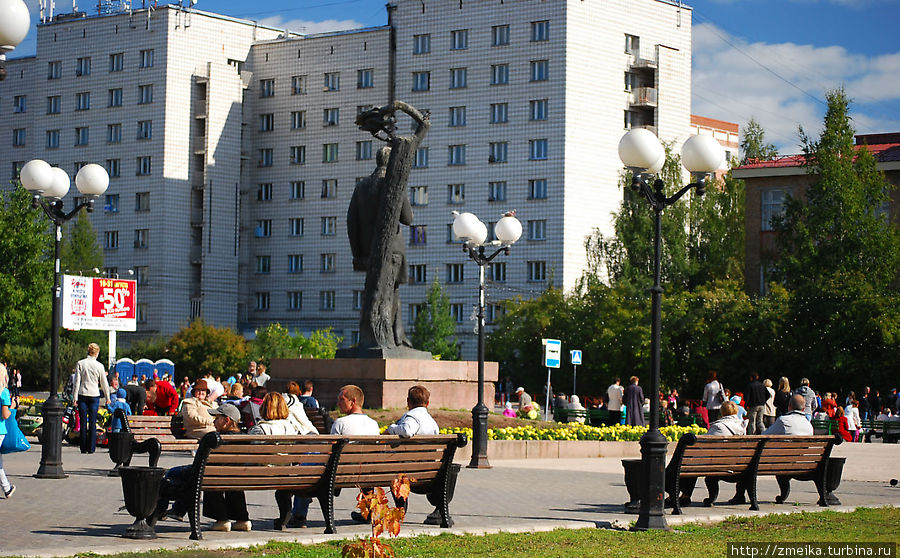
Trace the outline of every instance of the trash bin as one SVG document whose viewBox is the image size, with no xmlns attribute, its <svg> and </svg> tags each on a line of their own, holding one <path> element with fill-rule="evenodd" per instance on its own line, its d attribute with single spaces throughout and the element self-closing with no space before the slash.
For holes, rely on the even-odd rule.
<svg viewBox="0 0 900 558">
<path fill-rule="evenodd" d="M 159 467 L 142 467 L 120 466 L 119 473 L 122 483 L 123 495 L 127 511 L 136 518 L 135 522 L 127 528 L 123 536 L 127 538 L 138 539 L 146 539 L 157 538 L 153 525 L 156 521 L 153 517 L 157 505 L 160 484 L 166 469 Z"/>
</svg>

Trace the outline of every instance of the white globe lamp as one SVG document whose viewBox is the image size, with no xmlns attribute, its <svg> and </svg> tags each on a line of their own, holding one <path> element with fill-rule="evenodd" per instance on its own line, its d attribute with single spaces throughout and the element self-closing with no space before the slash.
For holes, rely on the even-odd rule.
<svg viewBox="0 0 900 558">
<path fill-rule="evenodd" d="M 52 179 L 49 187 L 43 193 L 43 197 L 51 199 L 61 199 L 68 193 L 71 181 L 65 171 L 57 167 L 51 167 Z"/>
<path fill-rule="evenodd" d="M 106 170 L 102 166 L 92 163 L 86 165 L 80 169 L 76 176 L 75 180 L 77 189 L 83 194 L 87 196 L 100 196 L 107 190 L 109 183 L 109 176 Z"/>
<path fill-rule="evenodd" d="M 645 128 L 635 128 L 626 133 L 621 139 L 618 146 L 618 153 L 625 166 L 630 168 L 644 170 L 648 169 L 656 163 L 660 158 L 665 156 L 665 152 L 657 136 Z"/>
<path fill-rule="evenodd" d="M 522 231 L 522 226 L 520 221 L 514 216 L 507 215 L 501 218 L 495 225 L 495 234 L 502 244 L 509 245 L 513 244 L 521 237 Z"/>
<path fill-rule="evenodd" d="M 25 189 L 36 194 L 42 194 L 46 189 L 50 187 L 53 177 L 52 167 L 43 160 L 36 159 L 28 162 L 20 169 L 20 182 Z"/>
<path fill-rule="evenodd" d="M 682 149 L 682 163 L 689 172 L 694 173 L 712 173 L 720 168 L 725 157 L 723 148 L 713 137 L 705 135 L 694 135 L 684 142 Z"/>
</svg>

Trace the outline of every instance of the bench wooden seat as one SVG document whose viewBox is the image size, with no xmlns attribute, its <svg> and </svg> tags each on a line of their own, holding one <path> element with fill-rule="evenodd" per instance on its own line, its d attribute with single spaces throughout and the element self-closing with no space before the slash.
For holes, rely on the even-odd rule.
<svg viewBox="0 0 900 558">
<path fill-rule="evenodd" d="M 132 434 L 135 442 L 139 443 L 151 438 L 156 438 L 161 444 L 163 451 L 188 451 L 197 450 L 199 440 L 174 436 L 172 431 L 171 422 L 172 416 L 129 415 L 124 423 L 126 431 Z M 185 430 L 181 429 L 182 437 Z"/>
<path fill-rule="evenodd" d="M 201 494 L 206 491 L 289 490 L 302 496 L 315 498 L 319 501 L 326 524 L 325 534 L 334 533 L 334 497 L 341 488 L 369 488 L 389 486 L 399 473 L 406 473 L 413 480 L 411 488 L 414 493 L 426 494 L 431 502 L 441 510 L 442 527 L 448 527 L 452 522 L 448 510 L 452 460 L 456 449 L 465 445 L 466 437 L 462 434 L 406 438 L 395 436 L 278 436 L 224 435 L 209 433 L 201 440 L 192 468 L 190 517 L 192 539 L 202 539 L 199 524 Z"/>
<path fill-rule="evenodd" d="M 330 433 L 332 425 L 334 421 L 329 412 L 325 408 L 319 407 L 304 407 L 304 411 L 311 422 L 316 428 L 320 435 L 326 435 Z"/>
</svg>

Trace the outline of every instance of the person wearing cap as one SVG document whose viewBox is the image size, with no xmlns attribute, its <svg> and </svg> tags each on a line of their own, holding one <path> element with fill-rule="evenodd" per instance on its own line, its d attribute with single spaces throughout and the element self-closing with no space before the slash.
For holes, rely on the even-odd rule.
<svg viewBox="0 0 900 558">
<path fill-rule="evenodd" d="M 125 389 L 119 388 L 110 394 L 110 402 L 107 406 L 107 411 L 113 415 L 110 424 L 112 432 L 118 432 L 123 429 L 122 420 L 114 415 L 115 409 L 121 409 L 126 417 L 132 414 L 130 406 L 126 403 L 126 397 L 127 395 Z"/>
<path fill-rule="evenodd" d="M 209 388 L 205 379 L 195 381 L 192 391 L 192 396 L 184 400 L 181 411 L 184 422 L 185 433 L 188 438 L 199 439 L 208 433 L 216 430 L 214 424 L 214 416 L 210 414 L 210 409 L 216 409 L 217 405 L 208 399 Z"/>
<path fill-rule="evenodd" d="M 524 407 L 532 405 L 532 399 L 530 395 L 525 391 L 524 387 L 519 386 L 515 392 L 519 402 L 519 408 L 524 408 Z"/>
</svg>

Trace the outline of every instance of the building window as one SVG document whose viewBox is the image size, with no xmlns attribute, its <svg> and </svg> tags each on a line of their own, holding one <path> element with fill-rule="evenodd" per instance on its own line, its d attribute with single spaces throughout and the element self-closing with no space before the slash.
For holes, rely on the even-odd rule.
<svg viewBox="0 0 900 558">
<path fill-rule="evenodd" d="M 495 103 L 490 105 L 490 121 L 492 124 L 501 123 L 508 123 L 508 103 Z"/>
<path fill-rule="evenodd" d="M 374 87 L 373 82 L 373 69 L 364 69 L 362 70 L 358 70 L 357 88 L 360 89 L 370 88 Z"/>
<path fill-rule="evenodd" d="M 416 152 L 416 153 L 413 165 L 414 168 L 428 168 L 428 147 L 419 147 Z"/>
<path fill-rule="evenodd" d="M 364 297 L 364 291 L 360 290 L 353 290 L 353 310 L 359 310 L 362 308 Z M 358 344 L 358 338 L 356 342 Z"/>
<path fill-rule="evenodd" d="M 76 127 L 75 130 L 75 146 L 81 146 L 88 145 L 89 141 L 89 127 Z"/>
<path fill-rule="evenodd" d="M 261 220 L 257 220 L 257 225 L 255 231 L 255 236 L 258 238 L 266 238 L 271 237 L 271 219 L 263 219 Z"/>
<path fill-rule="evenodd" d="M 146 212 L 150 210 L 150 192 L 137 192 L 135 195 L 135 212 Z"/>
<path fill-rule="evenodd" d="M 368 160 L 372 159 L 372 141 L 368 140 L 356 142 L 356 160 Z"/>
<path fill-rule="evenodd" d="M 449 127 L 462 127 L 466 125 L 466 107 L 462 106 L 458 106 L 454 107 L 449 107 Z"/>
<path fill-rule="evenodd" d="M 60 96 L 47 96 L 47 114 L 59 114 L 61 110 L 61 100 Z"/>
<path fill-rule="evenodd" d="M 508 64 L 491 65 L 491 85 L 505 85 L 509 83 L 509 68 Z"/>
<path fill-rule="evenodd" d="M 269 274 L 271 271 L 271 256 L 267 255 L 262 256 L 256 256 L 256 274 Z"/>
<path fill-rule="evenodd" d="M 455 30 L 451 32 L 451 50 L 464 50 L 468 48 L 468 30 Z"/>
<path fill-rule="evenodd" d="M 299 254 L 292 254 L 288 256 L 288 273 L 301 273 L 303 270 L 303 256 Z"/>
<path fill-rule="evenodd" d="M 464 280 L 464 273 L 465 265 L 461 263 L 456 263 L 452 264 L 446 264 L 446 283 L 462 283 Z"/>
<path fill-rule="evenodd" d="M 135 266 L 134 271 L 137 285 L 146 285 L 149 280 L 149 266 Z M 115 276 L 118 274 L 107 274 L 107 276 Z"/>
<path fill-rule="evenodd" d="M 48 80 L 57 79 L 61 78 L 62 70 L 62 61 L 53 61 L 48 63 Z"/>
<path fill-rule="evenodd" d="M 528 240 L 539 240 L 541 241 L 546 240 L 546 220 L 529 220 L 527 224 Z"/>
<path fill-rule="evenodd" d="M 413 36 L 413 54 L 425 54 L 430 53 L 430 34 L 419 34 Z"/>
<path fill-rule="evenodd" d="M 424 206 L 428 204 L 428 186 L 415 186 L 410 188 L 410 204 L 413 206 Z"/>
<path fill-rule="evenodd" d="M 259 150 L 259 159 L 258 166 L 263 167 L 268 167 L 273 166 L 274 162 L 274 153 L 272 148 L 264 148 Z"/>
<path fill-rule="evenodd" d="M 420 304 L 409 304 L 409 308 L 408 321 L 409 324 L 414 324 L 416 320 L 424 305 Z"/>
<path fill-rule="evenodd" d="M 430 72 L 413 72 L 413 91 L 428 91 L 430 88 Z"/>
<path fill-rule="evenodd" d="M 410 237 L 409 244 L 412 246 L 418 246 L 425 245 L 427 241 L 427 225 L 414 225 L 410 227 Z"/>
<path fill-rule="evenodd" d="M 270 307 L 270 292 L 255 292 L 256 302 L 256 311 L 268 311 Z"/>
<path fill-rule="evenodd" d="M 149 229 L 136 229 L 134 232 L 134 248 L 139 249 L 144 249 L 148 248 L 149 244 Z"/>
<path fill-rule="evenodd" d="M 292 181 L 290 184 L 290 199 L 305 199 L 305 181 Z"/>
<path fill-rule="evenodd" d="M 22 128 L 17 129 L 13 129 L 13 146 L 16 147 L 24 146 L 26 142 L 26 129 Z"/>
<path fill-rule="evenodd" d="M 298 75 L 296 76 L 292 76 L 291 85 L 293 95 L 303 95 L 307 94 L 308 75 Z"/>
<path fill-rule="evenodd" d="M 488 277 L 490 281 L 497 282 L 506 282 L 506 262 L 491 262 L 488 267 Z"/>
<path fill-rule="evenodd" d="M 453 319 L 456 323 L 462 323 L 464 319 L 464 305 L 461 303 L 454 303 L 450 305 L 450 314 Z"/>
<path fill-rule="evenodd" d="M 324 236 L 332 236 L 336 235 L 337 217 L 331 216 L 321 217 L 321 234 Z"/>
<path fill-rule="evenodd" d="M 275 79 L 263 79 L 259 81 L 260 91 L 260 98 L 273 97 L 275 94 Z"/>
<path fill-rule="evenodd" d="M 46 133 L 47 140 L 46 145 L 47 148 L 58 148 L 59 146 L 60 130 L 48 130 Z"/>
<path fill-rule="evenodd" d="M 153 84 L 147 84 L 145 85 L 139 85 L 138 88 L 139 97 L 138 104 L 149 104 L 153 102 Z"/>
<path fill-rule="evenodd" d="M 492 26 L 492 46 L 502 46 L 509 45 L 510 41 L 510 29 L 509 25 Z"/>
<path fill-rule="evenodd" d="M 779 217 L 783 215 L 785 198 L 790 192 L 784 189 L 768 189 L 760 191 L 761 197 L 761 216 L 760 231 L 773 231 L 772 218 L 777 216 Z"/>
<path fill-rule="evenodd" d="M 410 283 L 427 283 L 427 266 L 424 264 L 409 265 L 409 277 Z"/>
<path fill-rule="evenodd" d="M 530 81 L 544 81 L 548 80 L 549 74 L 549 60 L 537 60 L 535 61 L 531 61 L 530 66 Z"/>
<path fill-rule="evenodd" d="M 545 160 L 548 156 L 548 139 L 536 139 L 534 140 L 529 140 L 529 160 Z"/>
<path fill-rule="evenodd" d="M 90 75 L 91 71 L 91 57 L 81 57 L 76 60 L 75 76 L 85 76 Z"/>
<path fill-rule="evenodd" d="M 545 120 L 547 119 L 548 111 L 548 99 L 540 99 L 538 100 L 532 100 L 529 102 L 530 112 L 530 120 L 534 121 Z"/>
<path fill-rule="evenodd" d="M 640 50 L 640 40 L 638 36 L 626 34 L 625 37 L 625 52 L 632 55 L 639 56 Z"/>
<path fill-rule="evenodd" d="M 259 115 L 259 132 L 269 132 L 274 130 L 274 113 L 267 113 Z"/>
<path fill-rule="evenodd" d="M 529 199 L 547 199 L 547 179 L 533 179 L 529 181 Z"/>
<path fill-rule="evenodd" d="M 450 71 L 450 89 L 461 89 L 467 87 L 467 68 L 451 68 Z"/>
<path fill-rule="evenodd" d="M 306 127 L 306 111 L 291 111 L 291 129 L 302 129 Z"/>
<path fill-rule="evenodd" d="M 486 310 L 486 323 L 490 324 L 494 323 L 501 318 L 506 314 L 506 307 L 502 304 L 492 303 L 487 305 Z"/>
<path fill-rule="evenodd" d="M 289 234 L 292 236 L 303 236 L 304 232 L 304 218 L 289 218 Z"/>
<path fill-rule="evenodd" d="M 121 107 L 123 103 L 123 90 L 120 88 L 113 89 L 108 89 L 108 107 Z"/>
<path fill-rule="evenodd" d="M 106 159 L 106 169 L 108 174 L 110 178 L 119 178 L 121 175 L 121 159 Z"/>
<path fill-rule="evenodd" d="M 140 323 L 146 323 L 148 318 L 147 305 L 146 303 L 139 303 L 135 305 L 136 313 L 136 321 Z"/>
<path fill-rule="evenodd" d="M 272 193 L 273 187 L 272 183 L 260 183 L 257 187 L 257 201 L 272 201 Z"/>
<path fill-rule="evenodd" d="M 290 151 L 290 164 L 295 165 L 302 165 L 306 163 L 306 147 L 302 145 L 297 146 L 291 146 Z"/>
<path fill-rule="evenodd" d="M 321 198 L 337 198 L 337 179 L 324 179 L 322 182 Z"/>
<path fill-rule="evenodd" d="M 464 203 L 465 199 L 465 184 L 452 184 L 448 186 L 448 204 L 460 204 Z"/>
<path fill-rule="evenodd" d="M 325 126 L 335 126 L 339 124 L 339 108 L 324 108 L 323 111 L 323 122 Z"/>
<path fill-rule="evenodd" d="M 466 159 L 465 155 L 466 149 L 466 145 L 450 145 L 448 148 L 448 165 L 455 166 L 466 165 Z"/>
<path fill-rule="evenodd" d="M 325 311 L 331 311 L 335 310 L 335 291 L 329 290 L 327 291 L 320 291 L 320 310 Z"/>
<path fill-rule="evenodd" d="M 148 68 L 153 66 L 154 62 L 154 49 L 148 49 L 146 50 L 140 50 L 140 61 L 139 68 Z"/>
<path fill-rule="evenodd" d="M 302 310 L 303 302 L 303 291 L 288 291 L 288 310 L 298 311 Z"/>
<path fill-rule="evenodd" d="M 336 91 L 340 90 L 340 72 L 332 72 L 330 73 L 324 73 L 324 91 Z"/>
<path fill-rule="evenodd" d="M 122 138 L 122 126 L 119 122 L 114 124 L 107 124 L 107 143 L 120 143 Z"/>
<path fill-rule="evenodd" d="M 489 182 L 489 190 L 488 201 L 506 201 L 506 193 L 507 185 L 506 181 L 495 181 L 493 182 Z"/>
<path fill-rule="evenodd" d="M 639 80 L 638 75 L 632 72 L 625 72 L 624 76 L 625 86 L 625 91 L 629 92 L 638 87 Z"/>
<path fill-rule="evenodd" d="M 334 253 L 322 253 L 320 260 L 321 265 L 319 270 L 324 273 L 330 273 L 335 271 L 335 257 L 336 257 Z"/>
<path fill-rule="evenodd" d="M 119 194 L 106 194 L 105 199 L 105 203 L 103 208 L 105 213 L 118 213 L 119 209 Z"/>
<path fill-rule="evenodd" d="M 109 72 L 119 72 L 123 71 L 124 67 L 124 53 L 109 54 Z"/>
<path fill-rule="evenodd" d="M 152 121 L 148 120 L 143 121 L 138 121 L 137 126 L 137 140 L 147 140 L 152 138 Z"/>
<path fill-rule="evenodd" d="M 546 261 L 527 261 L 527 281 L 532 282 L 541 282 L 546 281 Z"/>
<path fill-rule="evenodd" d="M 545 20 L 541 21 L 536 21 L 531 23 L 531 41 L 535 42 L 548 41 L 549 39 L 549 21 Z"/>
<path fill-rule="evenodd" d="M 507 142 L 493 142 L 489 144 L 489 156 L 488 163 L 506 163 L 507 161 L 508 146 Z"/>
<path fill-rule="evenodd" d="M 88 164 L 88 162 L 86 161 L 77 161 L 73 163 L 73 174 L 77 175 L 77 174 L 82 168 Z"/>
<path fill-rule="evenodd" d="M 75 110 L 78 111 L 90 110 L 90 92 L 80 92 L 76 93 L 76 97 Z"/>
<path fill-rule="evenodd" d="M 339 144 L 335 143 L 330 143 L 328 144 L 323 144 L 323 151 L 322 162 L 327 163 L 338 162 L 338 148 Z"/>
<path fill-rule="evenodd" d="M 104 231 L 104 249 L 118 249 L 118 231 Z"/>
</svg>

